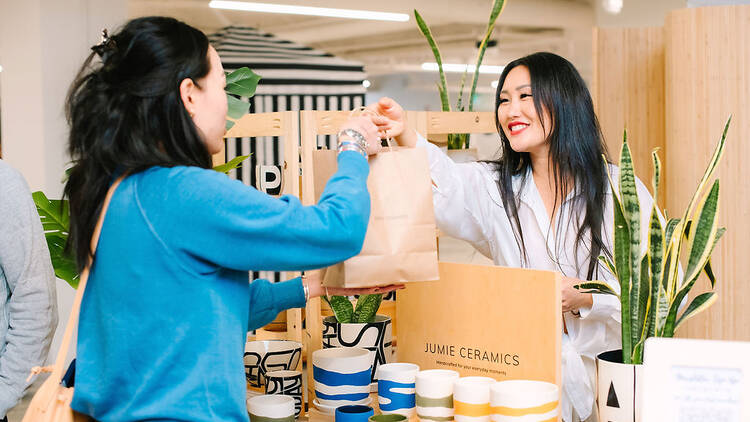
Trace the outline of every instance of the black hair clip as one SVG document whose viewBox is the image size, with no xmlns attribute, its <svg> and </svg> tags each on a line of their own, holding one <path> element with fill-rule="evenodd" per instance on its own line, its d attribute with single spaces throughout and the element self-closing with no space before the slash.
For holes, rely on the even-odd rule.
<svg viewBox="0 0 750 422">
<path fill-rule="evenodd" d="M 117 47 L 114 39 L 109 36 L 107 30 L 103 28 L 102 33 L 102 37 L 100 43 L 90 48 L 99 56 L 104 59 L 107 53 L 115 51 Z"/>
</svg>

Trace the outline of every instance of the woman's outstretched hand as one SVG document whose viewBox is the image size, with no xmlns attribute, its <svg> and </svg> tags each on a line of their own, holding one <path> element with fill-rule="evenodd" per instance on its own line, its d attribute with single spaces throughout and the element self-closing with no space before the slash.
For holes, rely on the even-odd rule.
<svg viewBox="0 0 750 422">
<path fill-rule="evenodd" d="M 406 114 L 402 107 L 394 100 L 387 97 L 383 97 L 376 103 L 369 105 L 367 108 L 376 114 L 372 116 L 372 121 L 377 126 L 381 138 L 393 137 L 399 145 L 409 147 L 415 147 L 417 140 L 416 132 L 406 127 Z"/>
<path fill-rule="evenodd" d="M 305 279 L 306 280 L 311 298 L 322 296 L 326 295 L 326 290 L 328 295 L 343 296 L 348 296 L 368 294 L 376 294 L 387 293 L 404 288 L 404 284 L 397 284 L 384 286 L 361 288 L 323 287 L 321 278 L 322 272 L 319 270 L 306 272 Z"/>
</svg>

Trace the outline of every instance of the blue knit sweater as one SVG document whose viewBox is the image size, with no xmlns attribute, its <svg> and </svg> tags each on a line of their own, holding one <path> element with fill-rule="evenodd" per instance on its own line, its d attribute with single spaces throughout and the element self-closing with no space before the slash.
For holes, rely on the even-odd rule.
<svg viewBox="0 0 750 422">
<path fill-rule="evenodd" d="M 354 152 L 344 152 L 338 157 L 339 170 L 329 182 L 317 206 L 302 206 L 296 197 L 273 198 L 215 171 L 190 167 L 155 168 L 127 177 L 117 189 L 104 222 L 96 257 L 82 304 L 79 327 L 75 392 L 72 407 L 101 421 L 169 420 L 190 421 L 247 421 L 243 357 L 246 332 L 267 324 L 283 309 L 304 306 L 304 295 L 300 279 L 274 284 L 262 279 L 248 283 L 248 270 L 294 271 L 325 267 L 359 253 L 366 231 L 370 204 L 366 184 L 369 168 L 365 158 Z"/>
</svg>

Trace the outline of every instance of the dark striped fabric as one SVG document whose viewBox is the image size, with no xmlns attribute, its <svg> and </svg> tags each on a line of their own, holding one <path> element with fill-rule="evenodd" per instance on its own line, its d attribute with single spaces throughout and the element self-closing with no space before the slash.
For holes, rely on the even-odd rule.
<svg viewBox="0 0 750 422">
<path fill-rule="evenodd" d="M 340 59 L 324 52 L 284 40 L 248 27 L 232 26 L 208 37 L 220 56 L 225 70 L 229 71 L 246 66 L 262 77 L 254 97 L 242 100 L 249 102 L 249 113 L 309 110 L 350 110 L 363 105 L 366 90 L 362 83 L 366 76 L 362 63 Z M 259 166 L 277 166 L 280 170 L 284 155 L 283 146 L 278 137 L 227 138 L 226 161 L 241 155 L 252 155 L 243 167 L 229 175 L 257 188 Z M 271 272 L 254 272 L 252 278 L 264 278 L 274 281 L 280 281 L 280 274 Z M 331 136 L 319 136 L 318 145 L 330 148 L 332 141 Z M 271 195 L 279 191 L 270 191 Z"/>
</svg>

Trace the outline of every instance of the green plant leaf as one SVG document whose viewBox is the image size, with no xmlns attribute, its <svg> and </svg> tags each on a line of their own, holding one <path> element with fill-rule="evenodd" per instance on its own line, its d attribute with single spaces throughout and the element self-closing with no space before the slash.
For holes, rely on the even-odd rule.
<svg viewBox="0 0 750 422">
<path fill-rule="evenodd" d="M 719 186 L 719 180 L 717 178 L 707 196 L 705 196 L 700 204 L 697 212 L 699 216 L 695 224 L 691 224 L 688 246 L 688 263 L 685 278 L 687 280 L 697 277 L 704 267 L 709 258 L 716 239 L 716 234 L 718 230 Z"/>
<path fill-rule="evenodd" d="M 665 288 L 661 285 L 659 285 L 657 306 L 656 311 L 656 320 L 655 335 L 662 336 L 663 334 L 664 328 L 669 311 L 669 302 Z"/>
<path fill-rule="evenodd" d="M 69 206 L 67 200 L 49 200 L 44 193 L 40 191 L 32 192 L 32 198 L 36 206 L 45 235 L 46 240 L 56 277 L 65 281 L 74 288 L 78 288 L 79 276 L 75 259 L 73 255 L 66 250 L 66 245 L 69 234 Z"/>
<path fill-rule="evenodd" d="M 704 267 L 704 271 L 710 282 L 712 290 L 714 288 L 716 283 L 716 279 L 711 265 L 711 258 L 709 257 Z M 721 227 L 717 232 L 716 239 L 715 237 L 714 243 L 711 249 L 711 253 L 713 253 L 713 249 L 715 248 L 716 244 L 726 231 L 726 228 Z"/>
<path fill-rule="evenodd" d="M 612 192 L 614 220 L 614 263 L 620 284 L 621 288 L 620 300 L 621 304 L 621 321 L 622 333 L 623 363 L 630 363 L 633 344 L 630 301 L 631 295 L 630 234 L 630 230 L 626 221 L 620 201 L 616 193 L 615 186 L 610 174 L 608 172 L 608 176 Z M 606 157 L 603 157 L 606 169 L 607 165 Z"/>
<path fill-rule="evenodd" d="M 227 116 L 232 119 L 237 120 L 241 118 L 248 113 L 249 109 L 249 103 L 243 101 L 231 95 L 227 95 L 227 106 L 228 104 Z"/>
<path fill-rule="evenodd" d="M 653 173 L 652 185 L 654 202 L 657 203 L 660 183 L 661 167 L 661 162 L 657 152 L 660 148 L 655 148 L 652 152 L 652 156 L 654 175 Z"/>
<path fill-rule="evenodd" d="M 606 268 L 610 271 L 615 278 L 618 278 L 618 276 L 614 265 L 611 260 L 607 257 L 601 254 L 598 258 L 600 262 L 604 264 Z"/>
<path fill-rule="evenodd" d="M 650 296 L 648 306 L 647 320 L 645 325 L 645 338 L 654 336 L 656 332 L 660 288 L 662 279 L 662 272 L 664 268 L 664 232 L 658 214 L 656 202 L 655 201 L 652 208 L 649 229 L 649 245 L 648 249 L 649 259 L 649 290 Z"/>
<path fill-rule="evenodd" d="M 708 292 L 697 296 L 693 300 L 678 320 L 675 327 L 676 332 L 682 324 L 692 317 L 710 307 L 718 298 L 715 292 Z"/>
<path fill-rule="evenodd" d="M 324 298 L 331 308 L 337 321 L 340 323 L 349 323 L 353 322 L 352 318 L 354 313 L 354 309 L 352 303 L 347 297 L 343 296 L 332 296 Z"/>
<path fill-rule="evenodd" d="M 643 350 L 642 345 L 645 340 L 648 329 L 647 321 L 650 302 L 651 289 L 649 273 L 649 255 L 648 251 L 643 257 L 641 261 L 641 273 L 639 281 L 640 283 L 639 295 L 637 299 L 639 303 L 638 306 L 639 311 L 638 318 L 635 322 L 633 329 L 637 335 L 636 343 L 641 345 L 640 349 L 634 347 L 633 352 L 635 363 L 641 363 Z"/>
<path fill-rule="evenodd" d="M 226 81 L 225 92 L 231 94 L 243 97 L 252 97 L 255 93 L 260 80 L 261 80 L 261 76 L 254 73 L 253 71 L 246 67 L 243 67 L 226 74 Z"/>
<path fill-rule="evenodd" d="M 581 291 L 583 293 L 588 293 L 607 294 L 615 296 L 619 298 L 619 294 L 615 291 L 607 284 L 602 282 L 596 281 L 588 281 L 572 286 L 577 290 Z"/>
<path fill-rule="evenodd" d="M 479 78 L 479 71 L 489 41 L 493 31 L 498 17 L 504 8 L 505 2 L 504 0 L 495 0 L 491 11 L 487 28 L 483 39 L 480 45 L 473 77 L 469 100 L 469 111 L 473 111 L 474 98 Z"/>
<path fill-rule="evenodd" d="M 683 220 L 687 221 L 693 213 L 693 208 L 697 200 L 703 195 L 703 191 L 709 180 L 712 176 L 723 154 L 727 133 L 732 119 L 731 115 L 726 122 L 720 139 L 715 149 L 711 159 L 698 186 L 695 191 L 687 208 Z"/>
<path fill-rule="evenodd" d="M 358 299 L 356 309 L 355 307 L 353 322 L 362 323 L 369 323 L 374 322 L 378 310 L 382 300 L 382 294 L 371 294 L 367 295 L 360 295 Z"/>
<path fill-rule="evenodd" d="M 631 322 L 633 326 L 631 330 L 632 344 L 636 345 L 640 338 L 640 317 L 643 313 L 640 308 L 641 288 L 640 278 L 641 274 L 640 221 L 640 208 L 636 185 L 631 153 L 627 140 L 627 132 L 624 132 L 620 163 L 619 191 L 623 214 L 629 229 L 630 251 L 630 302 Z"/>
<path fill-rule="evenodd" d="M 442 62 L 441 54 L 428 26 L 416 9 L 414 11 L 415 19 L 419 29 L 425 37 L 432 51 L 438 66 L 440 81 L 439 90 L 441 101 L 442 111 L 451 111 L 450 106 L 450 102 L 445 75 Z"/>
<path fill-rule="evenodd" d="M 243 162 L 251 155 L 244 155 L 242 156 L 238 156 L 231 160 L 227 163 L 223 164 L 213 167 L 213 170 L 226 174 L 230 173 L 229 172 L 242 166 Z"/>
</svg>

